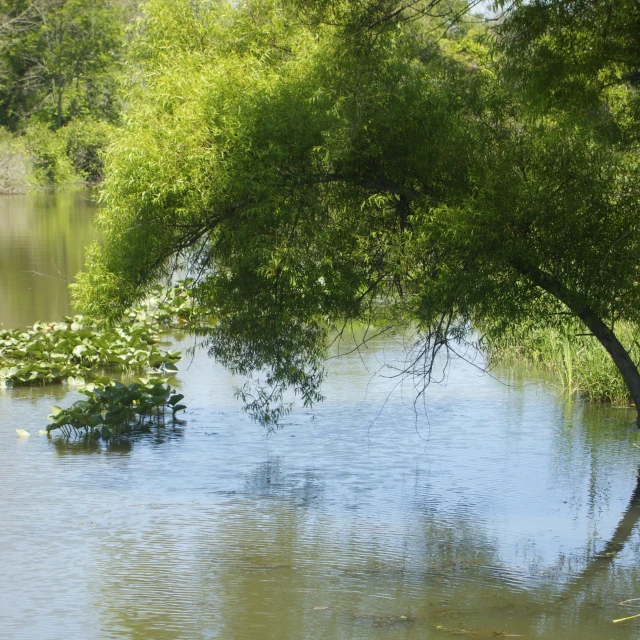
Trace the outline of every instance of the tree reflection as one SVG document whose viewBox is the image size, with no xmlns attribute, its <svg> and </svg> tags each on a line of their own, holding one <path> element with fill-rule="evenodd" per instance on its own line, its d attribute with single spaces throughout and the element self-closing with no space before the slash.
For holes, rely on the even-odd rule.
<svg viewBox="0 0 640 640">
<path fill-rule="evenodd" d="M 56 320 L 71 311 L 68 284 L 83 267 L 85 249 L 96 237 L 92 224 L 92 216 L 97 206 L 89 190 L 82 190 L 50 193 L 35 193 L 19 196 L 3 197 L 0 201 L 0 271 L 3 275 L 3 282 L 0 288 L 0 323 L 9 328 L 18 327 L 38 321 Z"/>
<path fill-rule="evenodd" d="M 122 513 L 111 535 L 101 541 L 99 565 L 100 597 L 105 635 L 137 639 L 202 638 L 212 637 L 287 640 L 336 638 L 418 638 L 452 634 L 483 639 L 516 635 L 531 637 L 579 637 L 589 640 L 602 638 L 600 606 L 610 606 L 611 592 L 620 589 L 620 579 L 603 570 L 630 539 L 640 517 L 640 479 L 625 514 L 602 552 L 591 560 L 582 575 L 559 593 L 555 580 L 532 581 L 532 572 L 506 566 L 498 540 L 481 514 L 470 507 L 451 514 L 431 503 L 420 511 L 411 508 L 401 519 L 387 504 L 378 509 L 348 510 L 348 495 L 338 508 L 330 507 L 332 498 L 321 476 L 290 466 L 280 456 L 271 456 L 254 466 L 246 475 L 240 492 L 219 494 L 202 504 L 148 505 Z M 639 575 L 629 577 L 631 589 Z"/>
</svg>

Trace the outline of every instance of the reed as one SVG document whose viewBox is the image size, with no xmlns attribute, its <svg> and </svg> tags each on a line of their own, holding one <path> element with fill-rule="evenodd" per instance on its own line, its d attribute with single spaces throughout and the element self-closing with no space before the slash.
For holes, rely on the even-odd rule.
<svg viewBox="0 0 640 640">
<path fill-rule="evenodd" d="M 631 400 L 623 380 L 607 352 L 594 337 L 584 335 L 578 327 L 567 330 L 552 328 L 526 329 L 517 327 L 499 337 L 489 336 L 482 340 L 490 365 L 517 361 L 530 366 L 541 367 L 554 373 L 563 392 L 569 394 L 578 393 L 589 400 L 610 403 L 623 406 L 631 404 Z M 640 361 L 640 348 L 638 342 L 638 328 L 628 323 L 620 323 L 616 328 L 616 334 L 629 351 L 636 362 Z"/>
</svg>

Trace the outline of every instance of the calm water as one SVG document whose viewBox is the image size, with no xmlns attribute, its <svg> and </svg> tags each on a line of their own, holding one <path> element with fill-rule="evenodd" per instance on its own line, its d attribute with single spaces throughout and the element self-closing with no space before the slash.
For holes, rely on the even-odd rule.
<svg viewBox="0 0 640 640">
<path fill-rule="evenodd" d="M 634 413 L 562 401 L 545 381 L 502 370 L 497 380 L 459 364 L 451 369 L 447 385 L 431 388 L 416 417 L 412 389 L 373 373 L 402 357 L 402 345 L 388 339 L 361 353 L 334 359 L 325 402 L 314 413 L 298 410 L 280 433 L 268 438 L 240 410 L 232 391 L 239 382 L 201 353 L 181 364 L 177 383 L 189 405 L 184 426 L 115 446 L 91 448 L 37 436 L 51 404 L 69 404 L 78 394 L 62 387 L 0 391 L 0 639 L 83 639 L 421 639 L 513 637 L 578 640 L 629 639 L 639 637 L 640 624 L 635 620 L 613 625 L 611 620 L 640 613 L 640 602 L 619 603 L 640 596 L 640 496 L 636 495 L 640 437 L 629 428 Z M 29 288 L 29 271 L 41 271 L 57 255 L 56 267 L 68 277 L 82 261 L 76 243 L 92 237 L 87 201 L 70 198 L 67 213 L 38 199 L 12 198 L 1 203 L 2 217 L 13 224 L 2 230 L 1 318 L 6 325 L 33 322 L 49 311 L 64 314 L 65 298 L 56 287 Z M 26 428 L 33 436 L 18 440 L 15 428 Z"/>
<path fill-rule="evenodd" d="M 70 311 L 68 284 L 82 267 L 84 260 L 84 249 L 95 237 L 90 218 L 96 206 L 87 189 L 68 192 L 52 193 L 37 193 L 14 196 L 0 196 L 0 323 L 7 327 L 16 327 L 33 322 L 37 319 L 59 318 Z"/>
</svg>

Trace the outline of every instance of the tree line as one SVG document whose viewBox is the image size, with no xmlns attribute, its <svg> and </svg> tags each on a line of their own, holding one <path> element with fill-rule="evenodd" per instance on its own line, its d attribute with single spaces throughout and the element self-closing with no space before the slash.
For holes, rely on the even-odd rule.
<svg viewBox="0 0 640 640">
<path fill-rule="evenodd" d="M 75 118 L 91 116 L 97 119 L 116 121 L 119 114 L 118 75 L 122 57 L 125 21 L 133 8 L 110 0 L 4 0 L 0 10 L 0 125 L 17 130 L 26 118 L 36 118 L 58 129 Z"/>
<path fill-rule="evenodd" d="M 100 154 L 111 128 L 119 123 L 122 110 L 123 64 L 126 25 L 135 17 L 135 5 L 119 0 L 1 0 L 0 5 L 0 127 L 4 128 L 6 140 L 11 133 L 16 146 L 31 159 L 32 171 L 41 184 L 57 184 L 75 176 L 96 181 L 101 175 Z"/>
</svg>

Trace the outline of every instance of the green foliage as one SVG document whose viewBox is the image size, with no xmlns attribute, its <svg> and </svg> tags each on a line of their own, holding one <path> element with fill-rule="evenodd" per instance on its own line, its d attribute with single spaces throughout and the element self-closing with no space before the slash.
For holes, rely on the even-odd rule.
<svg viewBox="0 0 640 640">
<path fill-rule="evenodd" d="M 1 0 L 0 5 L 0 14 L 2 18 L 2 27 L 0 33 L 0 124 L 12 130 L 16 129 L 20 122 L 22 115 L 32 108 L 30 101 L 26 99 L 29 92 L 22 85 L 29 68 L 30 51 L 27 42 L 27 37 L 39 21 L 37 6 L 29 0 Z"/>
<path fill-rule="evenodd" d="M 104 163 L 103 156 L 110 136 L 114 130 L 114 126 L 105 121 L 98 121 L 83 119 L 75 119 L 57 132 L 62 138 L 64 142 L 66 158 L 71 162 L 74 171 L 84 182 L 97 183 L 102 180 Z"/>
<path fill-rule="evenodd" d="M 65 140 L 60 131 L 52 131 L 45 124 L 34 122 L 27 129 L 25 135 L 26 147 L 31 167 L 30 178 L 34 186 L 51 187 L 80 181 L 80 177 L 75 173 L 72 161 L 67 154 Z"/>
<path fill-rule="evenodd" d="M 517 1 L 512 3 L 502 1 L 502 6 L 512 4 L 507 13 L 507 17 L 497 29 L 497 47 L 504 55 L 502 71 L 506 78 L 534 104 L 546 109 L 559 109 L 573 111 L 575 115 L 595 120 L 607 120 L 606 104 L 616 94 L 631 102 L 637 118 L 638 101 L 636 93 L 624 90 L 640 85 L 638 62 L 640 58 L 640 7 L 635 0 L 534 0 L 527 2 Z M 637 136 L 637 132 L 629 130 L 628 134 Z"/>
<path fill-rule="evenodd" d="M 54 324 L 38 323 L 26 331 L 16 330 L 0 331 L 0 377 L 8 386 L 17 385 L 42 384 L 61 382 L 73 378 L 89 379 L 93 371 L 108 368 L 126 370 L 144 367 L 158 368 L 164 365 L 173 363 L 180 359 L 180 354 L 174 351 L 164 352 L 157 348 L 158 337 L 152 325 L 140 323 L 123 323 L 112 328 L 98 328 L 85 325 L 81 315 Z"/>
<path fill-rule="evenodd" d="M 74 182 L 98 182 L 102 176 L 102 153 L 114 124 L 118 122 L 121 109 L 122 59 L 125 25 L 134 9 L 117 0 L 0 0 L 0 125 L 16 134 L 14 144 L 25 150 L 21 157 L 22 176 L 17 176 L 12 164 L 5 165 L 0 156 L 0 194 L 24 189 L 27 185 L 51 187 Z"/>
<path fill-rule="evenodd" d="M 125 316 L 131 323 L 145 323 L 163 329 L 196 330 L 208 323 L 207 312 L 193 297 L 192 290 L 194 283 L 193 279 L 189 278 L 177 281 L 173 286 L 167 288 L 160 285 L 155 285 L 144 300 L 139 304 L 131 308 Z"/>
<path fill-rule="evenodd" d="M 41 122 L 33 121 L 29 123 L 22 135 L 11 135 L 7 132 L 3 133 L 4 153 L 11 157 L 14 163 L 18 160 L 22 162 L 23 168 L 18 184 L 19 188 L 24 190 L 28 183 L 37 187 L 54 187 L 77 183 L 96 183 L 102 179 L 103 167 L 103 155 L 109 139 L 114 130 L 114 126 L 104 121 L 82 120 L 74 120 L 57 130 L 53 130 Z M 0 192 L 10 192 L 15 179 L 11 180 L 11 172 L 9 164 L 6 168 L 0 166 L 0 177 L 8 181 L 6 187 L 0 186 Z"/>
<path fill-rule="evenodd" d="M 23 141 L 18 139 L 5 129 L 0 127 L 0 194 L 9 194 L 22 193 L 27 190 L 29 169 L 27 160 L 28 154 Z"/>
<path fill-rule="evenodd" d="M 124 35 L 124 25 L 121 14 L 116 5 L 109 0 L 37 0 L 30 2 L 0 2 L 0 14 L 5 15 L 4 28 L 0 30 L 0 124 L 17 129 L 25 118 L 30 117 L 58 128 L 75 118 L 91 116 L 96 119 L 114 120 L 118 112 L 118 67 Z"/>
<path fill-rule="evenodd" d="M 567 328 L 577 320 L 625 353 L 609 326 L 640 323 L 640 216 L 638 154 L 628 143 L 635 88 L 625 84 L 600 93 L 597 117 L 585 117 L 586 94 L 576 94 L 574 109 L 532 103 L 521 86 L 527 82 L 524 63 L 520 84 L 506 81 L 508 61 L 518 54 L 516 49 L 502 53 L 482 45 L 483 27 L 477 21 L 455 22 L 455 3 L 442 3 L 443 12 L 428 12 L 429 3 L 316 2 L 306 14 L 307 4 L 259 0 L 206 2 L 151 0 L 144 8 L 133 47 L 136 85 L 130 89 L 130 117 L 109 151 L 99 221 L 105 244 L 93 247 L 73 293 L 83 313 L 117 317 L 179 264 L 198 275 L 193 294 L 219 323 L 208 328 L 210 352 L 236 372 L 253 377 L 253 384 L 239 392 L 253 415 L 269 427 L 289 409 L 283 393 L 290 385 L 307 404 L 320 400 L 328 333 L 350 321 L 419 328 L 417 356 L 406 369 L 429 380 L 437 353 L 469 335 L 473 324 L 486 326 L 494 337 L 532 318 L 537 326 Z"/>
<path fill-rule="evenodd" d="M 574 327 L 571 333 L 566 329 L 548 328 L 526 329 L 520 326 L 494 339 L 489 338 L 484 344 L 491 365 L 516 361 L 548 369 L 557 376 L 561 387 L 565 393 L 578 393 L 589 400 L 599 402 L 609 402 L 618 405 L 628 405 L 632 402 L 628 390 L 617 368 L 603 347 L 593 337 L 578 333 L 580 327 Z M 640 361 L 640 347 L 638 341 L 638 330 L 628 323 L 624 323 L 616 330 L 622 342 L 631 345 L 630 352 L 635 362 Z"/>
<path fill-rule="evenodd" d="M 169 385 L 167 378 L 153 378 L 139 380 L 128 385 L 107 379 L 100 379 L 85 386 L 79 391 L 87 396 L 87 400 L 76 401 L 72 406 L 66 409 L 55 406 L 51 407 L 52 411 L 48 418 L 50 422 L 47 427 L 47 432 L 59 430 L 68 438 L 73 434 L 91 438 L 116 439 L 130 433 L 154 426 L 158 427 L 166 424 L 168 410 L 170 420 L 176 423 L 176 413 L 187 408 L 179 402 L 185 397 L 181 394 L 175 394 Z"/>
<path fill-rule="evenodd" d="M 182 281 L 168 289 L 157 287 L 144 303 L 130 310 L 124 321 L 115 325 L 102 326 L 86 322 L 82 316 L 68 317 L 57 323 L 38 322 L 26 330 L 0 330 L 0 378 L 7 386 L 57 383 L 66 381 L 76 386 L 106 370 L 128 371 L 143 368 L 173 372 L 177 371 L 174 365 L 181 357 L 180 352 L 173 350 L 166 351 L 158 348 L 158 330 L 200 326 L 201 319 L 188 291 L 189 282 Z"/>
</svg>

